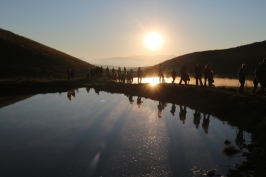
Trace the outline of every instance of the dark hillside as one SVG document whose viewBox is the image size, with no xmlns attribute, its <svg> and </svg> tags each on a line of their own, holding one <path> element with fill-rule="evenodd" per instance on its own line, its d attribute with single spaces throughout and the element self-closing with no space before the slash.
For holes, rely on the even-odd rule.
<svg viewBox="0 0 266 177">
<path fill-rule="evenodd" d="M 34 41 L 5 30 L 0 29 L 0 57 L 1 61 L 0 70 L 0 79 L 16 79 L 27 78 L 62 79 L 66 78 L 66 68 L 70 65 L 74 66 L 76 73 L 76 77 L 84 77 L 85 73 L 85 66 L 93 66 L 88 63 L 76 58 L 46 46 Z"/>
<path fill-rule="evenodd" d="M 188 54 L 171 59 L 163 62 L 164 69 L 168 72 L 174 68 L 178 68 L 178 73 L 179 75 L 179 70 L 182 64 L 186 63 L 188 67 L 188 71 L 193 77 L 195 67 L 197 63 L 201 63 L 200 64 L 202 68 L 208 63 L 210 64 L 212 69 L 214 70 L 214 74 L 218 75 L 222 77 L 236 77 L 237 70 L 238 70 L 242 63 L 246 63 L 249 73 L 253 74 L 254 69 L 262 59 L 266 57 L 266 41 L 261 41 L 263 42 L 258 42 L 254 43 L 233 48 L 221 50 L 205 51 Z M 153 66 L 146 71 L 149 73 L 153 73 L 157 74 L 158 66 Z"/>
</svg>

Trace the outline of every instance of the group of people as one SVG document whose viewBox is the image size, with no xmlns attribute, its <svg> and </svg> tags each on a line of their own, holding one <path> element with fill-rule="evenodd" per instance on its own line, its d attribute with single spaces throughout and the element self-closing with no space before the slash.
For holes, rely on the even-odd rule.
<svg viewBox="0 0 266 177">
<path fill-rule="evenodd" d="M 194 71 L 195 74 L 196 86 L 205 86 L 207 85 L 211 87 L 215 87 L 214 82 L 214 76 L 213 71 L 210 66 L 210 64 L 206 64 L 204 68 L 201 68 L 200 64 L 197 64 Z M 120 67 L 116 71 L 114 68 L 109 70 L 108 66 L 105 70 L 106 78 L 115 80 L 122 83 L 133 83 L 134 72 L 131 68 L 128 72 L 124 66 L 123 72 Z M 254 76 L 253 85 L 254 83 L 253 93 L 255 94 L 258 86 L 260 83 L 261 87 L 260 93 L 265 94 L 266 80 L 266 59 L 259 63 L 254 72 Z M 239 93 L 243 93 L 244 89 L 244 85 L 246 82 L 246 78 L 248 74 L 246 64 L 242 64 L 237 73 L 240 85 L 239 89 Z M 91 68 L 87 67 L 86 70 L 86 78 L 102 78 L 104 70 L 102 67 Z M 187 70 L 187 65 L 183 64 L 180 68 L 180 79 L 179 84 L 182 84 L 183 81 L 185 85 L 189 85 L 190 78 Z M 164 73 L 162 64 L 159 64 L 158 71 L 159 83 L 165 83 Z M 67 69 L 67 76 L 68 80 L 74 77 L 75 69 L 70 65 Z M 142 78 L 143 76 L 141 68 L 139 67 L 136 73 L 138 79 L 138 83 L 142 83 Z M 171 72 L 172 79 L 172 83 L 175 83 L 176 75 L 177 77 L 177 72 L 175 68 Z M 203 77 L 204 83 L 202 80 Z"/>
<path fill-rule="evenodd" d="M 86 70 L 86 77 L 89 78 L 102 78 L 103 74 L 103 70 L 105 70 L 101 67 L 91 68 L 87 67 Z"/>
<path fill-rule="evenodd" d="M 132 83 L 133 81 L 134 73 L 133 69 L 131 69 L 128 71 L 124 66 L 123 71 L 119 66 L 118 70 L 116 70 L 113 68 L 111 69 L 110 70 L 108 66 L 107 67 L 105 70 L 105 75 L 107 79 L 110 79 L 118 81 L 116 82 L 127 83 Z M 103 77 L 104 71 L 103 67 L 99 67 L 93 68 L 87 67 L 86 70 L 86 78 L 95 78 L 102 79 Z M 140 67 L 139 67 L 137 71 L 138 83 L 141 83 L 142 79 L 142 71 Z"/>
<path fill-rule="evenodd" d="M 264 60 L 261 62 L 259 62 L 258 66 L 255 68 L 254 73 L 253 85 L 254 84 L 253 90 L 253 94 L 255 94 L 259 83 L 261 87 L 260 93 L 264 95 L 265 94 L 266 80 L 266 59 L 262 59 Z M 240 67 L 237 73 L 237 77 L 238 75 L 240 85 L 239 89 L 239 93 L 243 93 L 247 75 L 248 75 L 246 64 L 242 64 L 241 69 Z"/>
<path fill-rule="evenodd" d="M 213 70 L 211 69 L 209 64 L 206 65 L 203 70 L 201 69 L 200 64 L 197 64 L 195 68 L 195 72 L 196 86 L 200 85 L 203 86 L 202 77 L 203 75 L 204 77 L 204 85 L 205 87 L 207 82 L 210 87 L 215 87 L 214 83 L 213 74 Z M 188 85 L 190 80 L 190 78 L 187 72 L 187 65 L 185 64 L 183 64 L 180 69 L 180 79 L 179 84 L 182 84 L 183 81 L 185 85 Z M 161 84 L 161 78 L 163 78 L 162 81 L 164 81 L 164 76 L 162 66 L 162 64 L 159 64 L 159 81 Z M 174 67 L 173 70 L 171 72 L 172 80 L 173 78 L 172 83 L 174 83 L 177 75 L 176 69 Z"/>
</svg>

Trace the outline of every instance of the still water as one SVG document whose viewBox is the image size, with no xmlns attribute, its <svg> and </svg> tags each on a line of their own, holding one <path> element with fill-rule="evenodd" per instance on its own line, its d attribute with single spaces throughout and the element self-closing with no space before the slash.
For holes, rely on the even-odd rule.
<svg viewBox="0 0 266 177">
<path fill-rule="evenodd" d="M 250 134 L 242 131 L 239 137 L 239 130 L 211 115 L 193 110 L 183 105 L 176 105 L 133 96 L 128 96 L 121 94 L 112 94 L 104 92 L 97 93 L 92 89 L 81 88 L 67 93 L 47 94 L 40 94 L 0 109 L 0 176 L 43 176 L 47 177 L 72 176 L 160 176 L 203 176 L 207 170 L 213 170 L 222 175 L 228 174 L 228 169 L 234 169 L 234 164 L 243 162 L 244 158 L 239 153 L 229 158 L 222 152 L 226 138 L 232 141 L 231 145 L 244 151 L 239 143 L 239 139 L 246 143 L 250 143 Z"/>
</svg>

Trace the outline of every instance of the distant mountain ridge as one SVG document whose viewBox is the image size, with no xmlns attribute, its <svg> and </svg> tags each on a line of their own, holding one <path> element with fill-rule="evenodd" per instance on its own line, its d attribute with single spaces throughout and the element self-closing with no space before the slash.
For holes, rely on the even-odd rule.
<svg viewBox="0 0 266 177">
<path fill-rule="evenodd" d="M 88 66 L 92 67 L 93 65 L 69 55 L 44 45 L 24 37 L 18 35 L 6 30 L 0 29 L 0 56 L 1 60 L 0 71 L 0 78 L 36 78 L 42 78 L 59 79 L 66 78 L 66 68 L 71 64 L 76 70 L 76 77 L 85 77 L 85 67 Z"/>
<path fill-rule="evenodd" d="M 252 44 L 243 45 L 238 47 L 226 49 L 196 52 L 179 56 L 169 60 L 162 62 L 163 66 L 166 71 L 166 73 L 170 74 L 170 71 L 174 68 L 176 68 L 179 75 L 180 68 L 185 62 L 188 68 L 188 72 L 193 76 L 196 65 L 198 63 L 200 63 L 202 70 L 206 64 L 210 64 L 210 65 L 214 72 L 214 74 L 218 75 L 222 77 L 236 77 L 237 72 L 243 62 L 246 64 L 251 79 L 253 77 L 253 73 L 255 68 L 258 64 L 260 62 L 266 57 L 266 39 L 265 41 L 252 43 Z M 149 74 L 157 75 L 158 65 L 154 65 L 146 70 Z"/>
<path fill-rule="evenodd" d="M 89 62 L 94 64 L 97 65 L 107 65 L 125 67 L 145 67 L 160 63 L 164 61 L 175 57 L 175 55 L 134 55 L 136 56 L 120 57 L 102 58 L 88 60 Z"/>
</svg>

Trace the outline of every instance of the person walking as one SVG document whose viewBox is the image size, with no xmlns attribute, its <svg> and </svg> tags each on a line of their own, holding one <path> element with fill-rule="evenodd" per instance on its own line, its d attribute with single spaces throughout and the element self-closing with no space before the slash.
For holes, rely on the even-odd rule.
<svg viewBox="0 0 266 177">
<path fill-rule="evenodd" d="M 159 71 L 158 73 L 159 79 L 159 83 L 163 82 L 164 78 L 163 73 L 163 69 L 162 64 L 159 64 L 159 69 L 158 67 Z"/>
<path fill-rule="evenodd" d="M 204 69 L 204 86 L 206 86 L 206 82 L 209 80 L 209 76 L 211 71 L 210 69 L 210 65 L 208 64 L 207 64 Z"/>
<path fill-rule="evenodd" d="M 186 64 L 183 64 L 183 66 L 181 66 L 180 70 L 180 74 L 181 76 L 179 84 L 183 83 L 182 82 L 183 80 L 186 86 L 187 84 L 188 79 L 189 81 L 189 77 L 187 73 L 187 68 Z"/>
<path fill-rule="evenodd" d="M 215 87 L 214 83 L 213 85 L 214 81 L 214 77 L 213 70 L 210 69 L 210 71 L 208 79 L 208 83 L 210 87 Z"/>
<path fill-rule="evenodd" d="M 255 68 L 254 73 L 254 78 L 253 83 L 254 85 L 253 90 L 253 94 L 257 93 L 256 92 L 257 87 L 260 82 L 259 77 L 260 70 L 261 64 L 261 62 L 259 62 L 258 66 Z"/>
<path fill-rule="evenodd" d="M 141 83 L 142 79 L 142 72 L 140 66 L 137 71 L 138 83 Z"/>
<path fill-rule="evenodd" d="M 172 83 L 176 82 L 175 81 L 176 75 L 176 71 L 174 67 L 171 73 L 173 79 Z"/>
<path fill-rule="evenodd" d="M 260 68 L 259 75 L 260 75 L 259 77 L 261 85 L 261 94 L 265 95 L 263 94 L 265 94 L 266 80 L 266 58 L 265 58 L 262 63 Z"/>
<path fill-rule="evenodd" d="M 243 93 L 244 89 L 245 80 L 247 75 L 246 64 L 242 64 L 241 68 L 239 69 L 237 75 L 239 79 L 240 85 L 239 89 L 239 93 Z"/>
<path fill-rule="evenodd" d="M 199 64 L 198 63 L 195 69 L 195 72 L 196 86 L 198 86 L 198 81 L 202 87 L 203 86 L 202 79 L 201 80 L 202 76 L 202 72 L 201 68 Z"/>
</svg>

